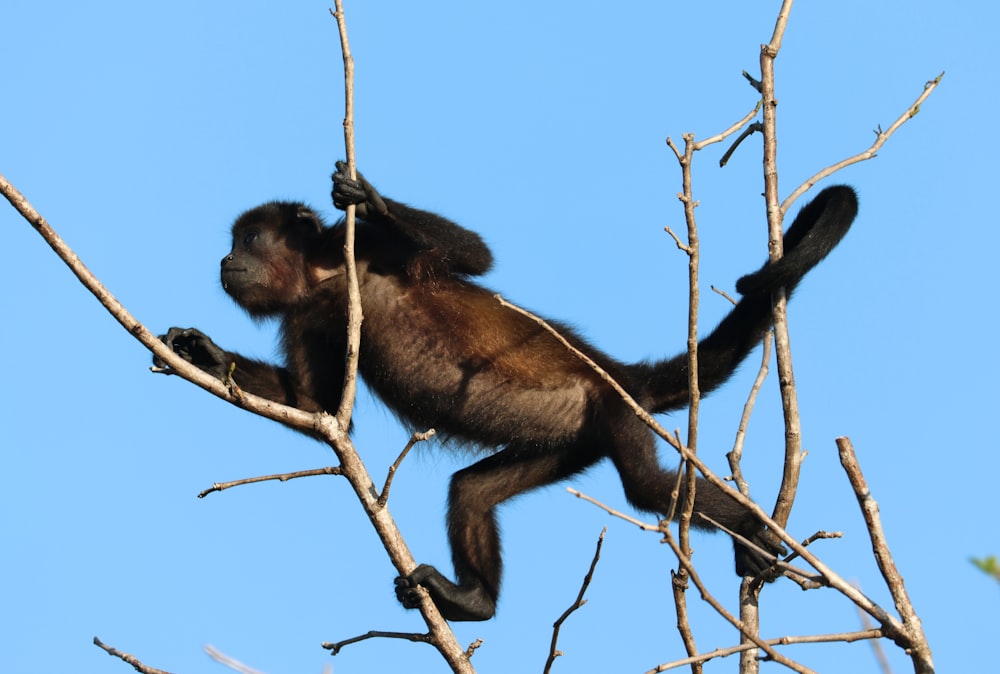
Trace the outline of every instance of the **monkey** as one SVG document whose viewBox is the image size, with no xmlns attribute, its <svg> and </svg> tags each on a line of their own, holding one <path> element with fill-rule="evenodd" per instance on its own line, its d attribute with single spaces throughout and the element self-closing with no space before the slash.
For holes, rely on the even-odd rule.
<svg viewBox="0 0 1000 674">
<path fill-rule="evenodd" d="M 352 180 L 343 162 L 337 162 L 331 197 L 338 210 L 356 206 L 355 254 L 364 316 L 358 370 L 369 387 L 408 427 L 433 428 L 452 442 L 485 450 L 487 455 L 451 476 L 446 525 L 456 580 L 425 563 L 395 580 L 396 597 L 406 609 L 419 607 L 418 585 L 425 588 L 443 616 L 450 621 L 486 620 L 495 616 L 502 566 L 496 508 L 512 497 L 577 475 L 607 457 L 617 470 L 628 501 L 639 510 L 664 515 L 674 511 L 671 495 L 679 474 L 660 465 L 653 434 L 606 381 L 533 320 L 502 306 L 490 290 L 472 280 L 492 269 L 493 254 L 479 235 L 443 217 L 381 196 L 361 175 Z M 160 338 L 185 360 L 222 378 L 229 376 L 242 390 L 311 412 L 337 410 L 345 371 L 347 293 L 343 219 L 329 227 L 315 211 L 299 202 L 273 201 L 244 212 L 232 226 L 232 250 L 221 260 L 222 289 L 254 319 L 279 319 L 283 365 L 272 365 L 222 349 L 197 329 L 172 328 Z M 822 191 L 800 211 L 784 237 L 784 256 L 741 278 L 735 285 L 742 298 L 698 345 L 699 389 L 705 395 L 722 386 L 771 328 L 771 295 L 782 286 L 790 296 L 802 278 L 840 243 L 856 216 L 858 204 L 853 188 L 835 185 Z M 689 404 L 687 351 L 665 360 L 624 363 L 604 353 L 563 323 L 550 323 L 575 347 L 595 361 L 649 413 L 666 413 Z M 754 543 L 764 554 L 734 540 L 736 573 L 743 576 L 762 574 L 785 551 L 777 537 L 719 487 L 697 477 L 694 508 Z M 708 530 L 713 526 L 695 516 L 693 526 Z M 683 479 L 678 489 L 681 503 L 687 496 Z"/>
</svg>

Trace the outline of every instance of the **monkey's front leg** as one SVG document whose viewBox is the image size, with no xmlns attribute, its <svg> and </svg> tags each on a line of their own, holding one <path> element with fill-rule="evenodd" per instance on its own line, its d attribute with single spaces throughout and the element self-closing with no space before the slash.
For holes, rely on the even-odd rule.
<svg viewBox="0 0 1000 674">
<path fill-rule="evenodd" d="M 239 388 L 248 393 L 310 412 L 318 412 L 325 409 L 309 395 L 287 369 L 245 357 L 237 353 L 227 351 L 218 346 L 206 335 L 197 329 L 172 327 L 160 339 L 186 361 L 225 382 L 232 379 Z M 165 368 L 165 363 L 154 356 L 154 367 Z M 172 374 L 172 370 L 166 369 L 165 373 Z"/>
</svg>

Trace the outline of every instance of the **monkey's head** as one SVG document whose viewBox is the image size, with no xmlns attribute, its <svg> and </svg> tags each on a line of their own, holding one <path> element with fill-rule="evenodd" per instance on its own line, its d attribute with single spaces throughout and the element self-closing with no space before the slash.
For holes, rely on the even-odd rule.
<svg viewBox="0 0 1000 674">
<path fill-rule="evenodd" d="M 321 241 L 327 229 L 320 216 L 304 205 L 296 202 L 270 202 L 245 212 L 237 219 L 232 228 L 232 250 L 221 262 L 221 280 L 224 290 L 253 317 L 263 318 L 281 315 L 305 298 L 316 281 L 310 258 L 322 248 Z"/>
</svg>

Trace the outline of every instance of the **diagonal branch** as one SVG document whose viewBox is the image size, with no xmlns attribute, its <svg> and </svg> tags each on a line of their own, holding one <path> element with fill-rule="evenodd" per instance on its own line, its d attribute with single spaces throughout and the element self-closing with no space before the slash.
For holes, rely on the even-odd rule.
<svg viewBox="0 0 1000 674">
<path fill-rule="evenodd" d="M 853 156 L 842 160 L 821 170 L 806 180 L 781 203 L 781 210 L 784 215 L 797 199 L 819 181 L 848 166 L 875 158 L 879 149 L 900 127 L 919 113 L 921 105 L 934 91 L 944 76 L 944 71 L 935 78 L 925 83 L 923 90 L 916 100 L 884 131 L 879 127 L 876 131 L 876 140 L 868 149 Z"/>
</svg>

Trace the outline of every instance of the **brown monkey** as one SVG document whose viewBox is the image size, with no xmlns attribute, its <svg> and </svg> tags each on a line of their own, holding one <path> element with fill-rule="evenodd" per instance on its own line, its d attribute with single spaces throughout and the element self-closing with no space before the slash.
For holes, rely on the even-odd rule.
<svg viewBox="0 0 1000 674">
<path fill-rule="evenodd" d="M 478 235 L 434 214 L 381 197 L 363 178 L 351 180 L 339 162 L 332 195 L 336 206 L 357 205 L 356 255 L 364 313 L 359 370 L 366 382 L 393 411 L 416 429 L 434 428 L 457 441 L 489 449 L 493 453 L 453 475 L 449 494 L 448 531 L 457 583 L 427 564 L 396 580 L 398 598 L 408 609 L 418 605 L 417 584 L 426 587 L 443 615 L 450 620 L 484 620 L 494 616 L 501 578 L 501 553 L 494 508 L 521 493 L 565 479 L 608 457 L 618 470 L 628 500 L 640 510 L 668 513 L 677 473 L 660 467 L 653 435 L 603 380 L 531 320 L 501 306 L 487 289 L 469 280 L 492 267 L 492 254 Z M 329 228 L 315 212 L 299 203 L 271 202 L 243 213 L 233 225 L 233 248 L 220 265 L 224 290 L 254 318 L 280 318 L 284 365 L 278 367 L 225 351 L 196 329 L 172 328 L 163 338 L 176 352 L 203 369 L 225 377 L 234 363 L 233 378 L 243 390 L 310 411 L 337 410 L 344 372 L 347 297 L 343 256 L 344 232 L 341 222 Z M 844 236 L 857 213 L 857 199 L 851 187 L 839 186 L 824 190 L 800 212 L 784 238 L 785 255 L 779 263 L 765 265 L 736 284 L 743 298 L 699 345 L 699 386 L 705 394 L 721 386 L 766 333 L 771 321 L 770 293 L 783 285 L 788 293 Z M 607 371 L 650 413 L 676 410 L 689 402 L 686 352 L 659 362 L 622 363 L 599 351 L 566 326 L 557 326 L 565 337 Z M 699 477 L 694 508 L 774 553 L 783 552 L 780 542 L 751 515 L 718 488 Z M 770 559 L 736 542 L 736 573 L 756 574 L 770 566 Z M 710 528 L 697 517 L 694 526 Z"/>
</svg>

